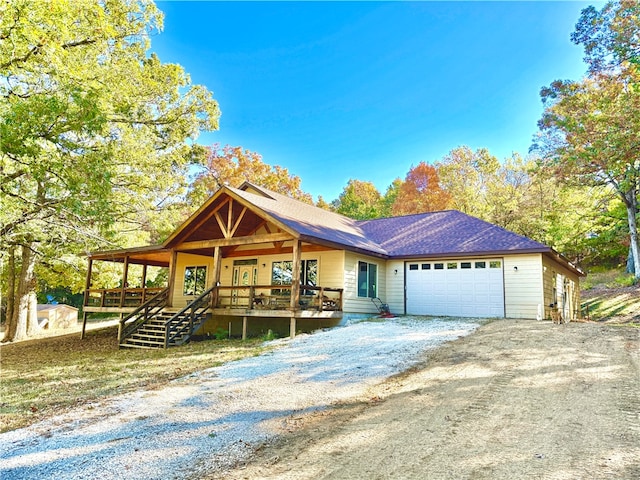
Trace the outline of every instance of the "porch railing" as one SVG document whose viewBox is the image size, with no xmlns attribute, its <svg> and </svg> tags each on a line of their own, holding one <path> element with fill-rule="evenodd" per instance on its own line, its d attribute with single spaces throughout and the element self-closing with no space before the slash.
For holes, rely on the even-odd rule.
<svg viewBox="0 0 640 480">
<path fill-rule="evenodd" d="M 86 292 L 84 305 L 92 307 L 139 307 L 149 300 L 163 291 L 166 287 L 152 288 L 134 288 L 88 289 Z"/>
<path fill-rule="evenodd" d="M 165 349 L 170 344 L 178 344 L 182 343 L 187 339 L 202 325 L 206 318 L 206 314 L 211 304 L 211 295 L 216 287 L 211 287 L 200 295 L 181 310 L 175 314 L 165 322 Z"/>
<path fill-rule="evenodd" d="M 291 287 L 287 285 L 253 285 L 251 286 L 219 286 L 212 298 L 213 307 L 231 309 L 235 308 L 257 310 L 291 310 Z M 300 297 L 295 310 L 341 311 L 343 303 L 343 289 L 305 285 L 300 287 Z"/>
<path fill-rule="evenodd" d="M 168 297 L 168 288 L 164 288 L 159 293 L 152 297 L 128 315 L 124 317 L 120 320 L 119 333 L 119 343 L 121 343 L 129 336 L 136 331 L 142 325 L 161 312 L 166 305 Z"/>
</svg>

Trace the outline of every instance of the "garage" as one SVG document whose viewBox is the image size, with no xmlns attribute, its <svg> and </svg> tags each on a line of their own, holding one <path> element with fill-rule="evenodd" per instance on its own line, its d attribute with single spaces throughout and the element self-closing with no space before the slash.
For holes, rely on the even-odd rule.
<svg viewBox="0 0 640 480">
<path fill-rule="evenodd" d="M 470 317 L 505 317 L 503 262 L 501 258 L 484 259 L 477 259 L 424 261 L 410 261 L 405 263 L 406 277 L 406 314 L 423 315 L 436 315 Z"/>
</svg>

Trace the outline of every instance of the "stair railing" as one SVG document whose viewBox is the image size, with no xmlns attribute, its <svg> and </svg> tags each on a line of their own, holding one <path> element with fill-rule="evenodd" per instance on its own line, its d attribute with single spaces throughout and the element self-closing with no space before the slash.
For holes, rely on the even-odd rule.
<svg viewBox="0 0 640 480">
<path fill-rule="evenodd" d="M 165 349 L 173 342 L 178 345 L 183 342 L 174 342 L 178 339 L 186 335 L 190 337 L 204 322 L 206 310 L 211 306 L 210 294 L 218 287 L 214 286 L 205 291 L 181 310 L 175 314 L 165 322 Z"/>
<path fill-rule="evenodd" d="M 169 289 L 165 288 L 157 294 L 148 300 L 128 315 L 124 317 L 120 320 L 119 331 L 119 343 L 121 343 L 125 340 L 132 334 L 138 330 L 138 328 L 163 310 L 167 303 Z"/>
</svg>

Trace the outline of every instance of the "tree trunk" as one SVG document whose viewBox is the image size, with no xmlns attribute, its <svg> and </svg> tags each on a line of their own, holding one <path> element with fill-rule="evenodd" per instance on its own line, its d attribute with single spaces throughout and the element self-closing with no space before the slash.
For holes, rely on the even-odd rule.
<svg viewBox="0 0 640 480">
<path fill-rule="evenodd" d="M 629 248 L 627 260 L 626 264 L 626 268 L 625 273 L 635 274 L 634 257 L 633 252 L 631 246 Z"/>
<path fill-rule="evenodd" d="M 14 297 L 14 307 L 12 316 L 3 340 L 5 342 L 21 340 L 28 337 L 28 331 L 33 332 L 35 328 L 32 323 L 34 318 L 37 326 L 37 313 L 34 306 L 35 286 L 34 269 L 36 258 L 29 244 L 22 246 L 22 259 L 19 282 L 17 291 Z"/>
<path fill-rule="evenodd" d="M 2 342 L 8 341 L 15 336 L 16 326 L 14 319 L 15 303 L 15 280 L 16 276 L 15 257 L 15 246 L 12 245 L 8 251 L 9 260 L 8 258 L 7 279 L 7 286 L 5 320 L 5 334 Z"/>
<path fill-rule="evenodd" d="M 633 257 L 634 270 L 635 270 L 634 274 L 636 279 L 640 279 L 640 248 L 638 236 L 637 215 L 638 208 L 636 195 L 634 189 L 625 195 L 625 203 L 627 210 L 630 238 L 630 247 Z"/>
</svg>

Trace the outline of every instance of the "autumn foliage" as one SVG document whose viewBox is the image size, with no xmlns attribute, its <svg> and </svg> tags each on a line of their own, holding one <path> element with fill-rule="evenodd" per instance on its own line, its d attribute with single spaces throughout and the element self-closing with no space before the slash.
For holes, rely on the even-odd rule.
<svg viewBox="0 0 640 480">
<path fill-rule="evenodd" d="M 312 197 L 301 189 L 301 177 L 289 174 L 288 169 L 276 165 L 272 166 L 263 162 L 261 155 L 239 146 L 235 146 L 214 144 L 206 149 L 206 156 L 202 170 L 198 173 L 192 185 L 190 196 L 191 203 L 198 205 L 202 203 L 224 185 L 236 187 L 247 181 L 308 203 L 312 203 Z"/>
<path fill-rule="evenodd" d="M 424 162 L 420 162 L 417 166 L 411 168 L 407 174 L 405 180 L 400 187 L 395 201 L 392 206 L 392 211 L 393 215 L 403 215 L 436 211 L 446 209 L 450 201 L 450 195 L 441 188 L 437 170 L 432 166 Z"/>
</svg>

